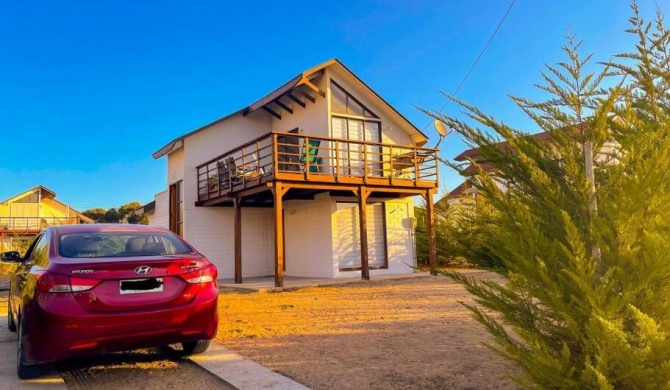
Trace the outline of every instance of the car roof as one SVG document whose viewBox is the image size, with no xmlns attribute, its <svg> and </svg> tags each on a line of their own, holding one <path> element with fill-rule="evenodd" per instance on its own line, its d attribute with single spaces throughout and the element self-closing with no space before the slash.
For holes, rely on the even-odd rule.
<svg viewBox="0 0 670 390">
<path fill-rule="evenodd" d="M 53 227 L 57 234 L 90 233 L 100 233 L 109 232 L 122 233 L 126 232 L 131 233 L 165 233 L 170 231 L 163 228 L 145 225 L 127 224 L 80 224 L 78 225 L 66 225 Z"/>
</svg>

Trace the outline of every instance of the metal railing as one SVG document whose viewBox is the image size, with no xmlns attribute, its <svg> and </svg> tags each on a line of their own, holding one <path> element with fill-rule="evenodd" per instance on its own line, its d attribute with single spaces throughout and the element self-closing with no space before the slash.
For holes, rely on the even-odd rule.
<svg viewBox="0 0 670 390">
<path fill-rule="evenodd" d="M 424 187 L 431 188 L 438 186 L 438 162 L 436 149 L 372 142 L 348 140 L 289 133 L 274 132 L 258 138 L 208 161 L 197 167 L 198 183 L 198 200 L 203 201 L 258 185 L 271 179 L 330 183 L 367 184 L 382 186 Z"/>
<path fill-rule="evenodd" d="M 81 222 L 78 217 L 0 217 L 0 231 L 39 231 L 45 229 L 46 227 L 53 226 L 71 224 L 77 224 Z"/>
</svg>

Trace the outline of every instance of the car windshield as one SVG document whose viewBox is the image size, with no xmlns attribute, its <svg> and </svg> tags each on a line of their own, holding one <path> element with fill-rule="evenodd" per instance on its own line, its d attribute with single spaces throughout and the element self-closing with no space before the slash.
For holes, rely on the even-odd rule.
<svg viewBox="0 0 670 390">
<path fill-rule="evenodd" d="M 168 255 L 193 253 L 192 249 L 173 233 L 152 232 L 148 233 L 136 232 L 96 232 L 94 233 L 82 233 L 64 234 L 59 237 L 58 244 L 58 251 L 61 257 L 78 258 L 89 258 Z"/>
</svg>

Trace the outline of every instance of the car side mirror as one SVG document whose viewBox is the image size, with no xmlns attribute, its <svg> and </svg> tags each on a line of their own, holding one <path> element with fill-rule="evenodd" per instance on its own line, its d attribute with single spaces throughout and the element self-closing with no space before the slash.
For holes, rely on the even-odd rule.
<svg viewBox="0 0 670 390">
<path fill-rule="evenodd" d="M 22 261 L 22 257 L 20 256 L 19 252 L 15 251 L 8 251 L 10 252 L 6 252 L 0 253 L 0 259 L 2 262 L 11 263 L 20 262 Z"/>
</svg>

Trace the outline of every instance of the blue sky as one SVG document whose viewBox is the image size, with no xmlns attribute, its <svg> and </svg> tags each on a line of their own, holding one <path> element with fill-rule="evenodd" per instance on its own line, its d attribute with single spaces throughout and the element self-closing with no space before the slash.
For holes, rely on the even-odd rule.
<svg viewBox="0 0 670 390">
<path fill-rule="evenodd" d="M 302 71 L 336 56 L 421 129 L 431 121 L 413 106 L 439 110 L 446 100 L 437 90 L 452 91 L 460 83 L 507 8 L 508 0 L 412 0 L 374 0 L 325 2 L 291 1 L 196 1 L 24 1 L 0 2 L 0 132 L 3 146 L 0 167 L 0 200 L 42 183 L 56 192 L 61 200 L 78 209 L 115 207 L 131 201 L 147 202 L 166 187 L 165 159 L 153 160 L 150 155 L 172 139 L 253 102 Z M 542 66 L 564 59 L 560 50 L 569 27 L 584 41 L 582 51 L 600 61 L 631 48 L 632 38 L 623 32 L 631 12 L 626 0 L 566 0 L 561 2 L 517 0 L 511 13 L 458 97 L 509 123 L 532 132 L 531 125 L 507 98 L 507 94 L 536 98 L 544 96 L 532 86 L 540 81 Z M 442 142 L 442 157 L 451 158 L 466 148 L 458 136 L 452 135 Z M 442 168 L 442 187 L 449 190 L 459 183 L 458 176 Z M 655 2 L 640 0 L 644 16 L 653 16 Z M 431 125 L 426 128 L 433 146 L 438 139 Z M 458 105 L 450 104 L 444 112 L 459 115 Z M 665 0 L 659 6 L 669 15 L 670 5 Z"/>
</svg>

